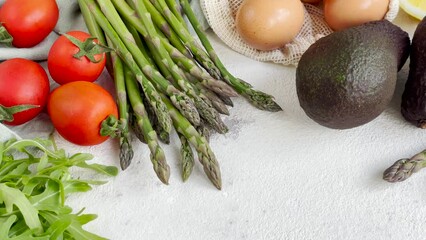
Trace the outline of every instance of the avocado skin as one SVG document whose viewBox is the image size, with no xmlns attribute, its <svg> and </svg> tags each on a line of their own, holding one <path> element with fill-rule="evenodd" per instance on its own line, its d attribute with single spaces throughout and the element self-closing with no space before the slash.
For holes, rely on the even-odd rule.
<svg viewBox="0 0 426 240">
<path fill-rule="evenodd" d="M 408 77 L 402 97 L 401 108 L 401 113 L 406 120 L 422 128 L 426 128 L 426 16 L 418 25 L 414 34 L 412 42 L 410 60 L 410 68 Z"/>
<path fill-rule="evenodd" d="M 382 20 L 369 23 L 330 34 L 314 43 L 302 56 L 296 71 L 296 85 L 300 106 L 311 119 L 324 126 L 336 129 L 347 129 L 359 126 L 371 121 L 383 112 L 391 100 L 394 93 L 397 77 L 397 73 L 405 63 L 409 55 L 410 40 L 408 33 L 386 20 Z"/>
</svg>

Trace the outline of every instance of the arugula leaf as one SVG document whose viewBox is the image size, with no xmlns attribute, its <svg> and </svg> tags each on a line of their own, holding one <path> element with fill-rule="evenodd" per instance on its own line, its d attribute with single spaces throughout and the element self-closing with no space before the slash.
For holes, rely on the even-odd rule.
<svg viewBox="0 0 426 240">
<path fill-rule="evenodd" d="M 0 202 L 5 204 L 6 212 L 11 214 L 14 205 L 20 210 L 27 225 L 31 229 L 42 230 L 42 226 L 40 220 L 38 216 L 38 212 L 35 208 L 31 203 L 21 191 L 17 189 L 8 187 L 6 184 L 0 184 Z"/>
<path fill-rule="evenodd" d="M 106 239 L 95 234 L 91 233 L 87 231 L 82 228 L 82 225 L 95 219 L 97 215 L 90 215 L 86 214 L 82 215 L 71 214 L 63 215 L 60 218 L 56 215 L 46 211 L 44 211 L 40 213 L 46 220 L 52 224 L 53 224 L 59 221 L 67 221 L 71 222 L 69 226 L 65 229 L 76 239 L 79 240 L 106 240 Z"/>
</svg>

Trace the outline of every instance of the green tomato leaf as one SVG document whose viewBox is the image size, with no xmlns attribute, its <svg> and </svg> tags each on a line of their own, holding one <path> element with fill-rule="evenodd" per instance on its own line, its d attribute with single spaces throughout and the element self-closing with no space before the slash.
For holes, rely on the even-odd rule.
<svg viewBox="0 0 426 240">
<path fill-rule="evenodd" d="M 16 206 L 20 211 L 27 225 L 30 229 L 37 230 L 42 230 L 42 226 L 40 220 L 38 216 L 38 212 L 31 203 L 26 197 L 20 190 L 9 187 L 5 184 L 0 184 L 0 203 L 3 202 L 5 206 L 7 212 L 10 213 L 14 210 L 12 206 Z"/>
</svg>

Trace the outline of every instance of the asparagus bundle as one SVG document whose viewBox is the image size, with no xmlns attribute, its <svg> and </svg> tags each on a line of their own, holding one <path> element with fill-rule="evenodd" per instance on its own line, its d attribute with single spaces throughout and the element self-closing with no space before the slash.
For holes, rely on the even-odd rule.
<svg viewBox="0 0 426 240">
<path fill-rule="evenodd" d="M 190 175 L 194 165 L 193 147 L 207 176 L 217 189 L 221 189 L 221 177 L 219 165 L 214 154 L 209 145 L 208 138 L 212 130 L 222 134 L 229 131 L 221 118 L 221 114 L 229 114 L 227 106 L 233 106 L 231 98 L 240 95 L 244 97 L 257 108 L 269 111 L 280 111 L 281 109 L 274 101 L 272 96 L 256 90 L 249 84 L 233 76 L 221 62 L 205 34 L 201 29 L 187 0 L 78 0 L 82 12 L 89 32 L 102 44 L 114 50 L 109 54 L 108 69 L 115 82 L 119 112 L 118 124 L 120 144 L 120 162 L 123 170 L 129 166 L 133 155 L 130 136 L 130 129 L 143 142 L 148 145 L 154 170 L 161 181 L 167 185 L 170 174 L 170 170 L 159 142 L 169 143 L 173 126 L 178 134 L 181 144 L 181 155 L 182 177 L 185 182 Z M 189 27 L 194 28 L 198 38 L 190 34 Z M 183 13 L 188 18 L 191 25 L 186 24 Z M 198 44 L 199 39 L 203 45 Z"/>
</svg>

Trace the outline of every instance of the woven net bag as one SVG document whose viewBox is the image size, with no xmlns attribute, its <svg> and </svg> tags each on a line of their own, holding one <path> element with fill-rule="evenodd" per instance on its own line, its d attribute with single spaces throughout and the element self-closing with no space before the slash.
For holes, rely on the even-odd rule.
<svg viewBox="0 0 426 240">
<path fill-rule="evenodd" d="M 206 18 L 211 27 L 220 39 L 232 49 L 246 56 L 259 61 L 270 61 L 287 65 L 297 65 L 300 58 L 307 48 L 317 40 L 333 32 L 325 22 L 322 9 L 310 4 L 304 4 L 305 8 L 305 19 L 301 30 L 293 41 L 285 45 L 283 48 L 271 51 L 261 51 L 253 48 L 246 44 L 238 34 L 235 25 L 235 18 L 237 10 L 244 0 L 200 0 L 201 7 Z M 397 15 L 399 8 L 399 0 L 390 0 L 389 9 L 385 17 L 388 21 L 393 21 Z"/>
</svg>

